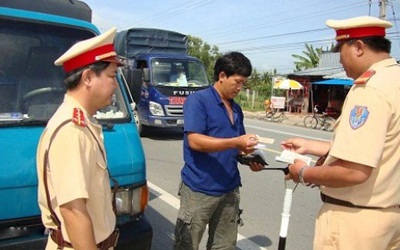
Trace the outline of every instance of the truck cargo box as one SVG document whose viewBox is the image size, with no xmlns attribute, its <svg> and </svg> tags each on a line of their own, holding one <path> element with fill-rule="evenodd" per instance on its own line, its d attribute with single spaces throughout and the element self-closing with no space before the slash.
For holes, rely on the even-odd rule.
<svg viewBox="0 0 400 250">
<path fill-rule="evenodd" d="M 38 12 L 77 19 L 89 22 L 91 22 L 91 17 L 92 13 L 91 10 L 87 4 L 83 2 L 75 0 L 0 0 L 0 6 L 4 7 L 24 10 Z"/>
<path fill-rule="evenodd" d="M 122 56 L 127 58 L 131 58 L 135 56 L 140 53 L 165 54 L 180 54 L 187 55 L 187 39 L 186 35 L 177 32 L 166 30 L 155 29 L 149 28 L 133 28 L 121 31 L 117 35 L 115 39 L 115 48 L 118 54 Z"/>
</svg>

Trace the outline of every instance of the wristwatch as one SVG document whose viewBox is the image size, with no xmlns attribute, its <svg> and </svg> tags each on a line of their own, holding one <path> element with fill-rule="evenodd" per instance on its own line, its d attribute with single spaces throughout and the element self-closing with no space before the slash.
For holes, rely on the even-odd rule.
<svg viewBox="0 0 400 250">
<path fill-rule="evenodd" d="M 307 185 L 306 184 L 304 181 L 303 174 L 306 168 L 308 168 L 308 166 L 304 166 L 300 168 L 299 173 L 298 171 L 299 180 L 303 185 Z"/>
</svg>

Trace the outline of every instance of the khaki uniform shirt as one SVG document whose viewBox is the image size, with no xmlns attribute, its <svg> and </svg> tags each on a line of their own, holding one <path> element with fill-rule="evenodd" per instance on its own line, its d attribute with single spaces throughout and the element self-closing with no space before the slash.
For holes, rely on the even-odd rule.
<svg viewBox="0 0 400 250">
<path fill-rule="evenodd" d="M 370 69 L 376 71 L 372 76 L 361 79 L 364 74 L 354 82 L 361 81 L 361 83 L 353 85 L 347 96 L 343 107 L 342 114 L 335 125 L 335 129 L 331 150 L 324 164 L 328 164 L 336 159 L 340 159 L 366 165 L 373 168 L 371 176 L 366 182 L 351 187 L 339 188 L 320 187 L 323 193 L 332 197 L 351 202 L 356 205 L 380 207 L 384 208 L 400 204 L 400 97 L 400 67 L 394 59 L 386 59 L 373 65 Z"/>
<path fill-rule="evenodd" d="M 38 195 L 39 205 L 42 215 L 42 221 L 47 228 L 57 228 L 50 217 L 50 212 L 47 205 L 46 196 L 43 180 L 43 163 L 45 150 L 48 148 L 50 138 L 57 127 L 64 121 L 73 118 L 74 108 L 78 108 L 83 112 L 84 116 L 83 120 L 87 127 L 71 122 L 65 125 L 59 130 L 52 143 L 49 153 L 48 177 L 47 177 L 50 194 L 51 203 L 56 214 L 61 223 L 64 240 L 70 241 L 65 229 L 65 224 L 59 210 L 60 206 L 76 199 L 83 198 L 87 201 L 86 206 L 92 221 L 96 243 L 99 243 L 108 237 L 113 231 L 115 227 L 116 221 L 115 215 L 112 208 L 112 196 L 106 162 L 99 147 L 100 146 L 105 154 L 102 127 L 96 123 L 94 119 L 89 117 L 85 110 L 76 100 L 69 96 L 65 95 L 64 101 L 49 122 L 40 139 L 37 154 L 37 165 L 39 185 Z M 88 128 L 93 132 L 100 145 L 96 141 L 94 137 L 90 132 Z"/>
</svg>

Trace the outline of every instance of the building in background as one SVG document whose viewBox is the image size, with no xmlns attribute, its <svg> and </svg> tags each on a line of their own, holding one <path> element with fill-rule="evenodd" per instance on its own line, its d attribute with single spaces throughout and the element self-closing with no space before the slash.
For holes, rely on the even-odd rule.
<svg viewBox="0 0 400 250">
<path fill-rule="evenodd" d="M 321 54 L 320 59 L 320 63 L 318 67 L 292 73 L 288 75 L 288 78 L 300 82 L 304 87 L 303 93 L 304 99 L 304 105 L 303 112 L 312 112 L 313 106 L 318 105 L 319 113 L 327 110 L 336 110 L 339 114 L 345 98 L 353 82 L 353 80 L 347 77 L 342 66 L 339 61 L 339 53 L 326 52 Z"/>
</svg>

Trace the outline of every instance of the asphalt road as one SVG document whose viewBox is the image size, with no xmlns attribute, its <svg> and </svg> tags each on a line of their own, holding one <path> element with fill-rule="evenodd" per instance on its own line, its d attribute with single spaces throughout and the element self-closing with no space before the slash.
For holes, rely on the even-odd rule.
<svg viewBox="0 0 400 250">
<path fill-rule="evenodd" d="M 180 179 L 180 171 L 183 164 L 182 155 L 182 130 L 153 130 L 150 134 L 142 138 L 144 148 L 146 156 L 148 180 L 151 192 L 150 201 L 146 213 L 154 228 L 153 250 L 161 250 L 172 249 L 174 238 L 174 226 L 179 206 L 179 199 L 177 192 Z M 242 217 L 245 225 L 239 228 L 238 243 L 237 249 L 248 250 L 261 249 L 278 249 L 279 235 L 281 225 L 282 213 L 285 191 L 287 187 L 292 189 L 296 186 L 291 182 L 284 182 L 284 175 L 282 171 L 270 171 L 252 172 L 248 167 L 239 165 L 242 179 L 241 198 L 241 207 L 244 211 Z M 286 243 L 286 249 L 295 250 L 303 250 L 312 249 L 312 243 L 314 232 L 314 220 L 320 206 L 319 193 L 317 189 L 313 189 L 300 185 L 294 190 L 288 232 Z M 275 157 L 281 153 L 279 142 L 289 137 L 296 136 L 318 139 L 329 140 L 331 136 L 330 132 L 309 129 L 280 123 L 268 122 L 262 119 L 253 119 L 245 118 L 246 133 L 254 133 L 264 137 L 273 138 L 275 142 L 267 147 L 265 154 L 267 161 L 271 167 L 282 167 L 286 165 L 275 162 Z M 205 249 L 206 232 L 200 249 Z"/>
</svg>

